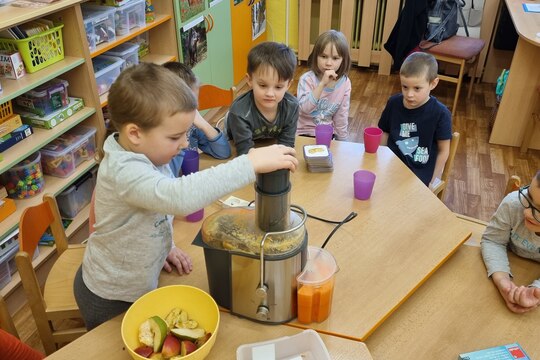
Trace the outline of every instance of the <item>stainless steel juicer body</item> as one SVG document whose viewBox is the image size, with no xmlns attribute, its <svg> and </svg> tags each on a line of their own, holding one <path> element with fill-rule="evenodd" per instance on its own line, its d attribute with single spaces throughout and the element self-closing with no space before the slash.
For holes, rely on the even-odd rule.
<svg viewBox="0 0 540 360">
<path fill-rule="evenodd" d="M 255 209 L 224 209 L 208 217 L 203 224 L 203 228 L 192 244 L 203 246 L 208 277 L 210 292 L 219 305 L 228 309 L 234 314 L 264 323 L 283 323 L 296 318 L 297 308 L 296 294 L 297 286 L 296 276 L 301 273 L 307 261 L 307 233 L 305 229 L 306 212 L 300 206 L 290 205 L 289 194 L 291 188 L 288 170 L 281 170 L 270 173 L 257 175 Z M 291 211 L 291 206 L 304 216 Z"/>
<path fill-rule="evenodd" d="M 291 229 L 279 232 L 267 232 L 261 242 L 260 255 L 258 259 L 236 254 L 231 255 L 231 289 L 232 303 L 231 312 L 235 314 L 263 322 L 274 323 L 281 323 L 289 321 L 296 317 L 297 311 L 297 302 L 296 298 L 297 284 L 296 276 L 302 271 L 307 260 L 307 234 L 304 229 L 304 238 L 300 246 L 291 253 L 280 255 L 264 256 L 264 243 L 268 236 L 281 233 L 293 232 L 304 226 L 306 214 L 302 208 L 292 205 L 304 213 L 301 221 Z"/>
</svg>

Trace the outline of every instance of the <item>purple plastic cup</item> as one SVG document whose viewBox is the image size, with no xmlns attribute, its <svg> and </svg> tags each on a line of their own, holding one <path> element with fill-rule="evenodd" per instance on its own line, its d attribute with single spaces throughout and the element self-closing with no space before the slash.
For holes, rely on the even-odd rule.
<svg viewBox="0 0 540 360">
<path fill-rule="evenodd" d="M 204 208 L 193 213 L 188 215 L 185 217 L 187 221 L 192 222 L 197 222 L 203 219 L 204 215 Z"/>
<path fill-rule="evenodd" d="M 181 167 L 182 171 L 182 175 L 186 175 L 197 172 L 199 169 L 199 155 L 198 151 L 194 150 L 185 150 L 184 155 L 183 161 Z M 204 215 L 204 208 L 186 216 L 186 220 L 190 222 L 197 222 L 203 219 Z"/>
<path fill-rule="evenodd" d="M 333 134 L 333 127 L 332 125 L 324 124 L 320 124 L 315 127 L 315 131 L 316 143 L 318 145 L 325 145 L 328 147 L 330 147 L 331 142 Z"/>
<path fill-rule="evenodd" d="M 199 169 L 199 155 L 198 151 L 194 150 L 185 150 L 183 160 L 181 165 L 182 175 L 187 175 L 198 171 Z"/>
<path fill-rule="evenodd" d="M 357 170 L 353 175 L 354 191 L 354 195 L 356 199 L 363 200 L 368 200 L 372 193 L 376 176 L 373 172 L 366 170 Z"/>
<path fill-rule="evenodd" d="M 364 141 L 365 151 L 368 153 L 376 153 L 378 148 L 380 144 L 383 131 L 377 127 L 369 127 L 364 130 Z"/>
</svg>

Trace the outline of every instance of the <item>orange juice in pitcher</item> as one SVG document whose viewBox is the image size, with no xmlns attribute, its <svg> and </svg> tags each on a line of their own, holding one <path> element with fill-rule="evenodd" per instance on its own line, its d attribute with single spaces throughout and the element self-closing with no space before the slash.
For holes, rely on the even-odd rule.
<svg viewBox="0 0 540 360">
<path fill-rule="evenodd" d="M 302 323 L 321 322 L 327 319 L 331 310 L 335 276 L 337 269 L 337 265 L 333 256 L 326 250 L 320 248 L 309 246 L 309 252 L 308 261 L 302 273 L 298 275 L 297 279 L 298 283 L 297 297 L 298 311 L 298 321 Z"/>
</svg>

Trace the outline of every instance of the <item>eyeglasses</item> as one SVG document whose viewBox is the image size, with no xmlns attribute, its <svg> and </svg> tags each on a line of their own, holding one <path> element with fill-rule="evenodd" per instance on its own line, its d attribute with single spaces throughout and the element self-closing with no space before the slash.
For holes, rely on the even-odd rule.
<svg viewBox="0 0 540 360">
<path fill-rule="evenodd" d="M 518 191 L 518 197 L 520 202 L 525 209 L 526 209 L 530 208 L 533 216 L 536 221 L 540 223 L 540 210 L 532 205 L 531 201 L 530 200 L 524 193 L 525 190 L 528 190 L 530 185 L 526 185 L 528 186 L 521 187 Z"/>
</svg>

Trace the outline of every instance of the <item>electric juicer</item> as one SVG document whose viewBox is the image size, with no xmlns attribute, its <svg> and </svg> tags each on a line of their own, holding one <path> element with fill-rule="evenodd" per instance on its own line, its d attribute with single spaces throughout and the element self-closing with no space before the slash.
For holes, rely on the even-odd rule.
<svg viewBox="0 0 540 360">
<path fill-rule="evenodd" d="M 296 277 L 303 270 L 307 260 L 307 232 L 304 225 L 307 214 L 301 207 L 290 204 L 290 191 L 289 170 L 279 170 L 270 173 L 257 175 L 255 207 L 223 209 L 207 217 L 203 223 L 201 231 L 192 244 L 204 247 L 204 252 L 210 292 L 219 305 L 228 309 L 234 314 L 257 321 L 267 323 L 285 323 L 296 317 L 297 311 L 296 299 L 297 283 Z"/>
</svg>

